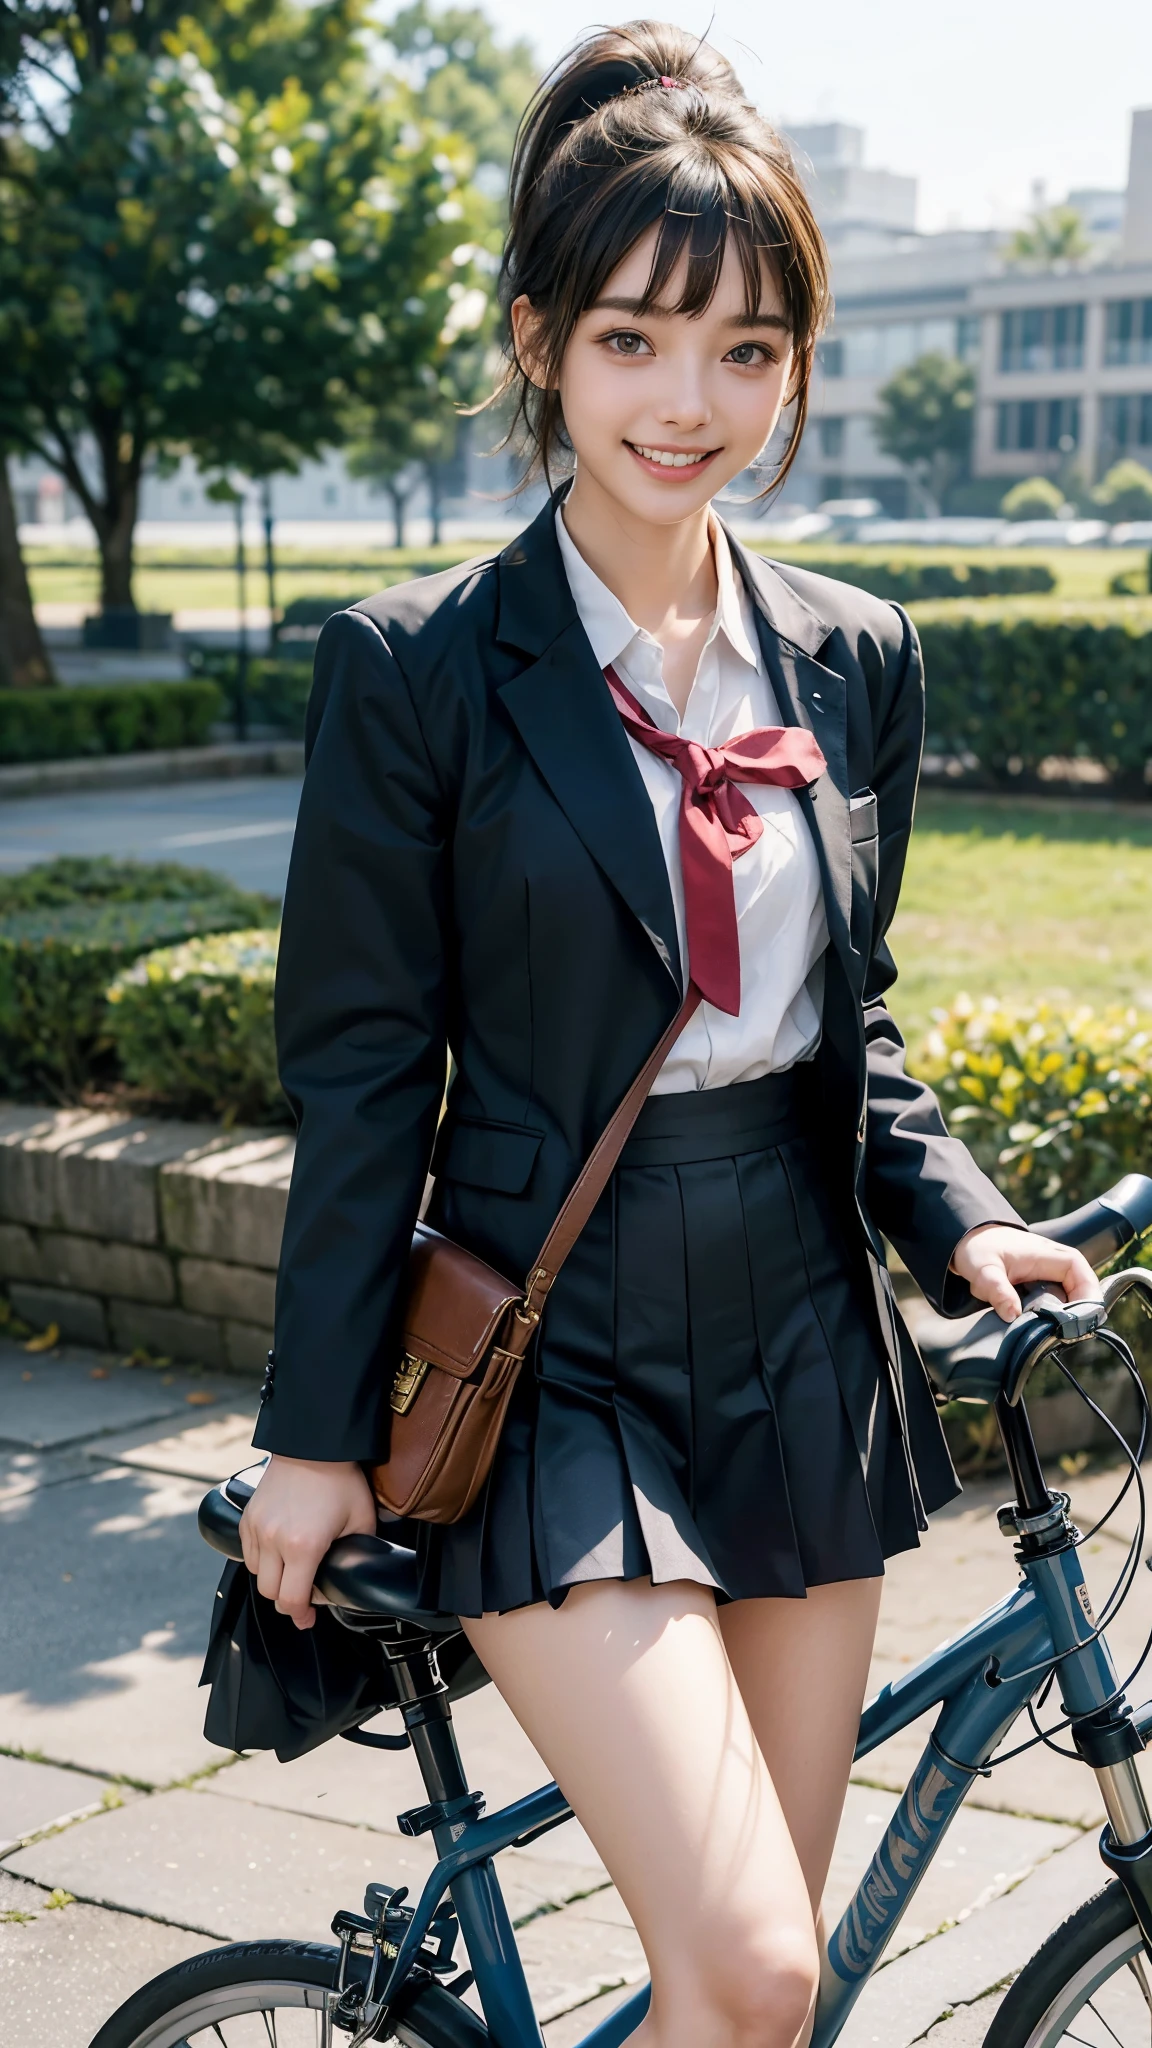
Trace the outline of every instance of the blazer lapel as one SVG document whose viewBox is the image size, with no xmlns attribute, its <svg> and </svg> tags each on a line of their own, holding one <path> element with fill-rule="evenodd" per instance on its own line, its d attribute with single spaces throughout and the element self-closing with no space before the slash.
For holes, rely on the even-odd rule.
<svg viewBox="0 0 1152 2048">
<path fill-rule="evenodd" d="M 847 755 L 847 695 L 845 679 L 815 658 L 830 636 L 830 630 L 764 559 L 748 552 L 729 534 L 729 544 L 756 607 L 758 637 L 783 722 L 811 729 L 820 744 L 828 767 L 808 792 L 804 808 L 820 862 L 830 937 L 839 952 L 850 952 L 851 880 L 851 831 Z"/>
<path fill-rule="evenodd" d="M 665 863 L 649 797 L 574 605 L 555 536 L 553 500 L 499 558 L 498 640 L 535 658 L 497 690 L 538 770 L 583 843 L 640 922 L 678 988 L 682 981 L 674 908 Z"/>
</svg>

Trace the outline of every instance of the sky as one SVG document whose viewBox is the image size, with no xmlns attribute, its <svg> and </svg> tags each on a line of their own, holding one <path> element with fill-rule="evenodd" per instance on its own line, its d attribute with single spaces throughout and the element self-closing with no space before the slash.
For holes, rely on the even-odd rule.
<svg viewBox="0 0 1152 2048">
<path fill-rule="evenodd" d="M 1043 180 L 1049 204 L 1076 187 L 1120 188 L 1125 184 L 1130 110 L 1152 104 L 1152 10 L 1144 0 L 995 0 L 817 0 L 717 0 L 709 36 L 737 66 L 755 100 L 779 123 L 845 120 L 866 129 L 865 163 L 919 177 L 918 227 L 1014 225 L 1032 209 L 1034 181 Z M 581 0 L 485 0 L 504 33 L 526 36 L 546 63 L 593 21 L 632 19 L 631 9 L 595 16 Z M 707 31 L 714 0 L 662 0 L 660 15 L 701 34 Z"/>
</svg>

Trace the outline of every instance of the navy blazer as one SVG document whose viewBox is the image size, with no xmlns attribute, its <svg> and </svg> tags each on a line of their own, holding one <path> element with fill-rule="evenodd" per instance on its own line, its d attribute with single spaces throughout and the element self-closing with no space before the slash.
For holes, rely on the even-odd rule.
<svg viewBox="0 0 1152 2048">
<path fill-rule="evenodd" d="M 255 1439 L 260 1447 L 303 1458 L 366 1460 L 384 1454 L 408 1248 L 431 1164 L 436 1177 L 430 1220 L 516 1281 L 526 1275 L 587 1153 L 681 1000 L 681 967 L 670 887 L 649 798 L 571 598 L 549 506 L 500 554 L 388 590 L 329 620 L 319 639 L 306 734 L 307 767 L 284 905 L 275 1005 L 280 1074 L 299 1127 L 277 1288 L 275 1355 Z M 782 718 L 816 733 L 828 768 L 801 799 L 819 859 L 829 934 L 821 1044 L 811 1067 L 813 1109 L 832 1181 L 898 1377 L 922 1370 L 894 1309 L 880 1233 L 894 1244 L 932 1303 L 954 1315 L 973 1305 L 948 1263 L 963 1232 L 981 1222 L 1019 1220 L 945 1125 L 932 1092 L 905 1072 L 903 1041 L 883 999 L 896 974 L 885 937 L 896 907 L 912 819 L 923 733 L 923 674 L 916 633 L 903 611 L 854 587 L 747 553 L 729 538 L 753 600 L 761 647 Z M 449 1050 L 456 1068 L 438 1136 Z"/>
</svg>

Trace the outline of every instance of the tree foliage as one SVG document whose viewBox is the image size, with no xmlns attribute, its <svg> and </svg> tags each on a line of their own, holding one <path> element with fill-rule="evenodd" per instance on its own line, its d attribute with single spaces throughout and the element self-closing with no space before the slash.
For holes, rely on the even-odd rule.
<svg viewBox="0 0 1152 2048">
<path fill-rule="evenodd" d="M 1020 481 L 1010 488 L 1001 502 L 1000 512 L 1006 519 L 1016 522 L 1057 519 L 1063 510 L 1065 502 L 1063 493 L 1056 483 L 1046 476 L 1038 475 Z"/>
<path fill-rule="evenodd" d="M 89 515 L 101 546 L 104 604 L 131 605 L 132 541 L 144 465 L 192 452 L 205 467 L 236 466 L 258 476 L 291 466 L 340 438 L 348 404 L 371 399 L 437 348 L 455 299 L 471 287 L 471 149 L 422 116 L 411 86 L 372 65 L 366 0 L 208 0 L 192 14 L 173 0 L 0 0 L 5 36 L 19 46 L 0 116 L 0 442 L 41 456 L 62 475 Z"/>
<path fill-rule="evenodd" d="M 1133 459 L 1125 459 L 1115 464 L 1091 493 L 1093 504 L 1105 517 L 1116 522 L 1152 520 L 1152 471 Z"/>
<path fill-rule="evenodd" d="M 967 471 L 970 464 L 975 402 L 975 378 L 972 366 L 961 360 L 931 351 L 899 370 L 879 392 L 879 410 L 875 424 L 875 438 L 881 450 L 899 462 L 938 509 L 949 486 Z"/>
<path fill-rule="evenodd" d="M 1018 266 L 1047 267 L 1054 263 L 1076 261 L 1088 253 L 1090 245 L 1080 213 L 1072 206 L 1062 205 L 1036 211 L 1025 226 L 1016 231 L 1008 244 L 1007 261 Z"/>
<path fill-rule="evenodd" d="M 439 539 L 440 502 L 445 481 L 459 455 L 469 424 L 465 415 L 491 388 L 491 348 L 497 320 L 492 290 L 504 225 L 507 176 L 517 127 L 537 81 L 536 66 L 527 43 L 500 44 L 482 10 L 452 7 L 434 11 L 425 0 L 414 0 L 389 23 L 388 39 L 426 121 L 460 137 L 473 151 L 476 236 L 470 255 L 471 279 L 458 281 L 436 347 L 412 361 L 406 385 L 390 378 L 377 399 L 357 413 L 348 463 L 352 473 L 375 480 L 392 501 L 397 546 L 403 546 L 406 505 L 422 482 L 428 490 L 434 541 Z"/>
</svg>

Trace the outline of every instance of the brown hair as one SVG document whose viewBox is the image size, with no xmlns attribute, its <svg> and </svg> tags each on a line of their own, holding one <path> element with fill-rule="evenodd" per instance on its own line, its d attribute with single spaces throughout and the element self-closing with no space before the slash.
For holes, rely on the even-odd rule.
<svg viewBox="0 0 1152 2048">
<path fill-rule="evenodd" d="M 540 318 L 535 385 L 508 342 L 508 362 L 495 398 L 511 395 L 514 407 L 510 435 L 526 442 L 529 459 L 524 479 L 541 472 L 550 483 L 557 454 L 568 449 L 556 377 L 578 317 L 596 302 L 612 272 L 653 225 L 658 237 L 643 306 L 655 304 L 684 258 L 684 282 L 675 311 L 698 315 L 714 296 L 730 235 L 739 254 L 749 313 L 759 309 L 765 259 L 782 293 L 793 349 L 791 433 L 770 489 L 778 488 L 795 458 L 806 418 L 814 347 L 831 308 L 827 252 L 788 148 L 748 99 L 732 66 L 713 48 L 671 25 L 642 20 L 589 34 L 546 77 L 522 120 L 511 169 L 510 220 L 500 278 L 500 297 L 506 318 L 513 299 L 525 293 Z"/>
</svg>

